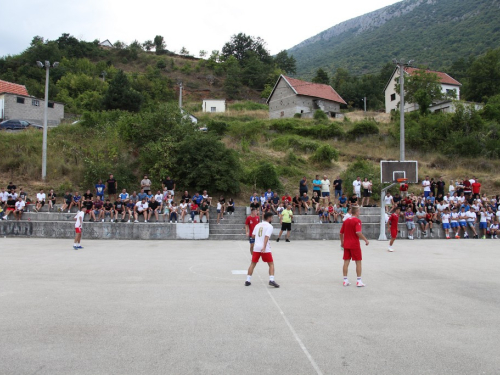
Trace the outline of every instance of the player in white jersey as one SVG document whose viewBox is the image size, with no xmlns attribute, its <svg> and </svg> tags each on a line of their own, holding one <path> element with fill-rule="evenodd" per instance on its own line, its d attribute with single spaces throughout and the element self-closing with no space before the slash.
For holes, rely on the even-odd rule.
<svg viewBox="0 0 500 375">
<path fill-rule="evenodd" d="M 460 216 L 458 212 L 456 206 L 451 213 L 450 224 L 452 230 L 455 231 L 455 238 L 458 239 L 460 238 L 459 231 L 459 223 L 458 225 L 459 216 Z"/>
<path fill-rule="evenodd" d="M 494 239 L 498 239 L 497 234 L 499 230 L 499 224 L 497 219 L 495 218 L 493 222 L 490 226 L 490 230 L 491 238 Z"/>
<path fill-rule="evenodd" d="M 476 239 L 478 238 L 478 235 L 475 228 L 475 224 L 477 219 L 477 216 L 473 207 L 472 209 L 472 206 L 468 212 L 466 212 L 467 222 L 467 226 L 472 230 L 474 234 L 473 238 Z"/>
<path fill-rule="evenodd" d="M 450 221 L 451 217 L 450 213 L 449 208 L 445 208 L 443 214 L 442 212 L 441 217 L 442 225 L 446 235 L 446 239 L 450 239 Z"/>
<path fill-rule="evenodd" d="M 252 256 L 251 264 L 248 270 L 247 279 L 244 286 L 251 286 L 251 280 L 254 269 L 260 258 L 265 262 L 267 262 L 269 267 L 269 285 L 277 288 L 281 287 L 274 281 L 274 263 L 271 251 L 270 242 L 270 238 L 273 232 L 273 227 L 271 224 L 274 214 L 270 212 L 266 212 L 264 215 L 264 221 L 256 225 L 252 233 L 252 236 L 255 240 Z"/>
<path fill-rule="evenodd" d="M 85 213 L 82 208 L 79 208 L 78 212 L 74 218 L 75 221 L 76 219 L 75 226 L 75 233 L 76 231 L 73 248 L 74 250 L 83 249 L 83 248 L 80 243 L 82 235 L 82 226 Z"/>
<path fill-rule="evenodd" d="M 484 207 L 480 209 L 479 215 L 480 217 L 479 226 L 480 232 L 481 230 L 483 234 L 481 238 L 484 239 L 486 239 L 486 234 L 488 227 L 488 214 L 485 208 Z"/>
</svg>

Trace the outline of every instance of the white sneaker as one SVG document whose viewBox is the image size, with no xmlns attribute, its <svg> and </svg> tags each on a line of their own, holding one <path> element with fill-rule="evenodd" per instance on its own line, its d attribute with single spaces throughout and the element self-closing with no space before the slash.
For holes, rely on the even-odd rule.
<svg viewBox="0 0 500 375">
<path fill-rule="evenodd" d="M 365 284 L 361 281 L 357 281 L 357 282 L 356 286 L 359 287 L 365 287 Z"/>
<path fill-rule="evenodd" d="M 115 220 L 111 219 L 111 223 L 115 222 L 113 221 Z"/>
<path fill-rule="evenodd" d="M 392 247 L 388 247 L 388 251 L 390 252 L 394 252 L 394 249 Z"/>
<path fill-rule="evenodd" d="M 344 280 L 343 285 L 345 287 L 351 285 L 349 281 L 348 280 Z"/>
<path fill-rule="evenodd" d="M 148 223 L 148 221 L 146 220 L 143 222 Z"/>
<path fill-rule="evenodd" d="M 175 223 L 178 223 L 176 220 Z"/>
<path fill-rule="evenodd" d="M 127 223 L 130 223 L 130 220 L 128 220 Z"/>
<path fill-rule="evenodd" d="M 134 223 L 139 223 L 139 221 L 137 220 L 135 220 Z"/>
<path fill-rule="evenodd" d="M 172 221 L 171 221 L 168 223 L 172 223 Z"/>
<path fill-rule="evenodd" d="M 104 219 L 100 220 L 104 223 L 105 220 Z"/>
</svg>

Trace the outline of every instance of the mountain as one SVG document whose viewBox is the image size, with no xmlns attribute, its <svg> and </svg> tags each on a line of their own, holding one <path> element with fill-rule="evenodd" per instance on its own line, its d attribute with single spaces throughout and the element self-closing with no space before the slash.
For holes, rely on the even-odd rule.
<svg viewBox="0 0 500 375">
<path fill-rule="evenodd" d="M 415 59 L 415 65 L 428 67 L 435 70 L 444 69 L 460 58 L 484 53 L 487 49 L 500 47 L 500 0 L 406 0 L 341 23 L 302 42 L 289 50 L 297 61 L 297 75 L 306 78 L 312 78 L 318 68 L 327 69 L 331 74 L 338 68 L 344 68 L 355 74 L 375 73 L 386 63 L 395 58 Z"/>
</svg>

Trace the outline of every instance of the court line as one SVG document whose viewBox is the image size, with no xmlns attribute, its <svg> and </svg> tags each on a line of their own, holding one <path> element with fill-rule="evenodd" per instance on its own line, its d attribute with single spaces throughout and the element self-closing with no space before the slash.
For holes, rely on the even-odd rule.
<svg viewBox="0 0 500 375">
<path fill-rule="evenodd" d="M 312 366 L 318 375 L 324 375 L 316 362 L 302 341 L 294 328 L 288 319 L 285 314 L 265 283 L 260 274 L 257 274 L 261 282 L 269 296 L 277 308 L 280 314 L 297 342 Z M 243 250 L 241 244 L 238 244 L 241 250 Z"/>
</svg>

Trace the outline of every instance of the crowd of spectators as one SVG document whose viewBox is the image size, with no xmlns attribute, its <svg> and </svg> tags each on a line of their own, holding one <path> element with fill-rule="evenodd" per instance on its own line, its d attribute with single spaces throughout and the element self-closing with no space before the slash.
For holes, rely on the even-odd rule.
<svg viewBox="0 0 500 375">
<path fill-rule="evenodd" d="M 143 217 L 146 224 L 153 217 L 159 222 L 179 223 L 190 222 L 201 222 L 205 216 L 207 223 L 210 218 L 210 207 L 216 202 L 205 189 L 201 194 L 197 191 L 192 197 L 187 190 L 181 194 L 176 193 L 176 182 L 169 177 L 162 181 L 162 189 L 153 193 L 151 180 L 145 175 L 140 184 L 140 192 L 134 191 L 130 194 L 124 188 L 118 194 L 118 182 L 111 173 L 106 182 L 99 180 L 92 189 L 87 190 L 82 196 L 79 191 L 71 192 L 67 190 L 59 200 L 61 205 L 56 208 L 58 198 L 53 189 L 47 195 L 42 188 L 37 194 L 35 199 L 31 199 L 22 188 L 17 193 L 16 186 L 10 182 L 6 189 L 0 190 L 0 218 L 7 221 L 11 213 L 15 219 L 21 220 L 22 214 L 32 208 L 33 212 L 38 212 L 47 204 L 47 212 L 71 212 L 73 206 L 84 213 L 84 218 L 91 222 L 104 222 L 107 217 L 112 222 L 139 222 L 139 217 Z M 217 211 L 217 223 L 224 219 L 224 214 L 233 214 L 235 205 L 233 198 L 227 200 L 221 195 L 216 203 Z"/>
</svg>

